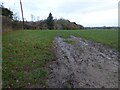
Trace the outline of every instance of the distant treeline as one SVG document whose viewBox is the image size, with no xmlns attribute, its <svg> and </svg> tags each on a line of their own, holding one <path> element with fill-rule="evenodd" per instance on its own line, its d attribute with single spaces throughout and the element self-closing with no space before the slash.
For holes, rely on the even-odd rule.
<svg viewBox="0 0 120 90">
<path fill-rule="evenodd" d="M 61 19 L 57 19 L 59 20 L 55 19 L 54 22 L 54 24 L 53 29 L 56 30 L 77 30 L 85 28 L 81 25 L 76 24 L 75 22 L 70 22 L 69 20 Z M 2 29 L 3 31 L 10 30 L 18 30 L 23 29 L 22 24 L 23 26 L 22 21 L 14 21 L 4 16 L 0 16 L 0 20 L 2 17 Z M 39 20 L 41 21 L 31 22 L 26 22 L 28 21 L 24 22 L 24 29 L 27 30 L 28 29 L 29 30 L 30 29 L 37 30 L 35 29 L 40 30 L 48 30 L 49 29 L 47 25 L 47 21 L 45 20 Z"/>
<path fill-rule="evenodd" d="M 53 29 L 56 30 L 73 30 L 77 29 L 77 30 L 85 28 L 81 25 L 79 25 L 74 22 L 70 22 L 69 20 L 61 19 L 54 19 L 53 25 Z M 25 22 L 25 24 L 29 27 L 25 27 L 25 29 L 32 29 L 30 28 L 34 29 L 38 29 L 45 30 L 49 29 L 47 24 L 47 20 L 39 20 L 41 21 L 31 22 Z"/>
<path fill-rule="evenodd" d="M 116 29 L 114 30 L 119 29 L 120 29 L 120 28 L 116 27 L 84 27 L 81 25 L 77 24 L 74 22 L 70 22 L 69 20 L 63 19 L 54 19 L 54 23 L 53 21 L 54 24 L 53 29 L 56 30 L 74 30 L 87 29 L 85 30 L 89 29 L 87 30 L 92 29 Z M 0 14 L 0 19 L 2 19 L 2 29 L 3 31 L 10 30 L 19 30 L 23 29 L 22 24 L 23 26 L 22 21 L 18 21 L 10 20 L 12 19 L 5 17 L 7 16 L 1 16 Z M 34 22 L 32 21 L 28 21 L 30 22 L 26 21 L 24 23 L 24 29 L 27 30 L 31 29 L 34 30 L 48 30 L 49 29 L 47 23 L 47 18 L 46 20 L 42 20 Z"/>
<path fill-rule="evenodd" d="M 112 27 L 108 26 L 105 26 L 101 27 L 84 27 L 84 29 L 116 29 L 114 30 L 119 29 L 120 29 L 120 27 L 116 27 L 112 26 L 114 27 L 110 26 Z"/>
</svg>

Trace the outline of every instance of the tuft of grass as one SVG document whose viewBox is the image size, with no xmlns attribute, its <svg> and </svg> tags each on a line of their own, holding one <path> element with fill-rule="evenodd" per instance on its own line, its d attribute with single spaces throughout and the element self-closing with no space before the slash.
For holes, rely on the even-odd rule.
<svg viewBox="0 0 120 90">
<path fill-rule="evenodd" d="M 75 41 L 66 39 L 64 40 L 63 41 L 69 44 L 75 44 Z"/>
</svg>

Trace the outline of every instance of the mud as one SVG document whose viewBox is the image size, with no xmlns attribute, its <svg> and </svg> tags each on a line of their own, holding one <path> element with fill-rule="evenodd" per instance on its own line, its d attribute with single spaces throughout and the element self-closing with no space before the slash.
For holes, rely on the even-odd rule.
<svg viewBox="0 0 120 90">
<path fill-rule="evenodd" d="M 60 37 L 55 37 L 54 41 L 53 42 L 53 49 L 57 59 L 49 64 L 47 67 L 48 73 L 48 78 L 46 82 L 47 87 L 52 88 L 118 88 L 118 65 L 119 67 L 118 58 L 118 51 L 115 50 L 110 48 L 110 47 L 97 43 L 80 38 L 74 36 L 70 36 L 70 38 L 66 39 L 67 40 L 73 41 L 76 42 L 71 44 L 66 42 L 65 41 L 65 39 Z"/>
</svg>

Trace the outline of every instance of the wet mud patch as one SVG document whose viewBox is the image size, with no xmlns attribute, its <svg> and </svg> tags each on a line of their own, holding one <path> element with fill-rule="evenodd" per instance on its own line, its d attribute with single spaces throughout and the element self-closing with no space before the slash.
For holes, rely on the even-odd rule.
<svg viewBox="0 0 120 90">
<path fill-rule="evenodd" d="M 118 88 L 118 65 L 119 67 L 118 60 L 118 51 L 110 48 L 101 44 L 90 41 L 80 38 L 74 36 L 70 36 L 70 37 L 71 38 L 65 39 L 61 37 L 55 37 L 54 41 L 53 42 L 53 49 L 56 56 L 56 61 L 51 62 L 48 66 L 47 64 L 48 77 L 46 83 L 47 87 L 52 88 L 104 88 Z"/>
</svg>

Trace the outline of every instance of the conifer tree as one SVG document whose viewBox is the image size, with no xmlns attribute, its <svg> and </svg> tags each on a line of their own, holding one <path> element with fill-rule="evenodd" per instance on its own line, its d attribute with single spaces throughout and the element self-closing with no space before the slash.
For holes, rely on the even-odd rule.
<svg viewBox="0 0 120 90">
<path fill-rule="evenodd" d="M 53 17 L 51 13 L 49 13 L 49 15 L 47 19 L 47 28 L 51 30 L 54 29 L 54 22 Z"/>
</svg>

